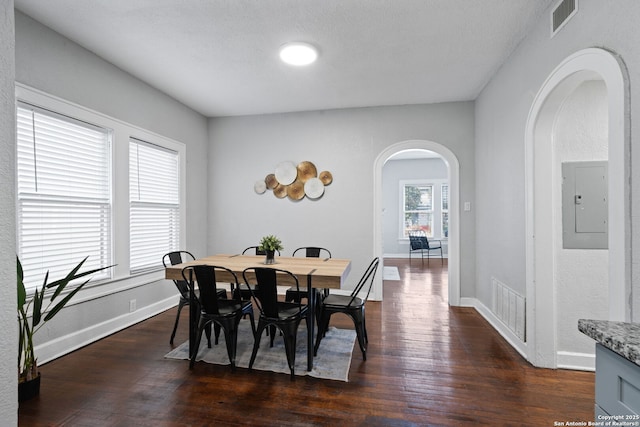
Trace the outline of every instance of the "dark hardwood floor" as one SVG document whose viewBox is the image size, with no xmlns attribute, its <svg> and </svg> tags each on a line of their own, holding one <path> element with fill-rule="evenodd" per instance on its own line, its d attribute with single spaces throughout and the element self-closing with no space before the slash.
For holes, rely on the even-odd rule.
<svg viewBox="0 0 640 427">
<path fill-rule="evenodd" d="M 258 426 L 456 426 L 460 425 L 523 426 L 553 426 L 554 422 L 593 421 L 594 373 L 534 368 L 505 342 L 473 308 L 449 308 L 447 301 L 447 274 L 438 261 L 432 260 L 430 269 L 422 268 L 416 259 L 410 267 L 407 260 L 385 260 L 385 264 L 398 266 L 402 280 L 384 282 L 384 303 L 368 301 L 366 314 L 369 342 L 367 362 L 363 361 L 356 343 L 348 383 L 300 377 L 291 382 L 289 375 L 238 368 L 233 374 L 228 367 L 199 363 L 190 371 L 187 362 L 162 358 L 171 348 L 168 342 L 175 316 L 175 308 L 42 366 L 42 385 L 40 397 L 19 404 L 19 426 L 197 426 L 253 425 Z M 175 345 L 187 339 L 187 310 L 184 310 Z M 337 314 L 331 324 L 340 327 L 353 328 L 349 318 Z M 352 281 L 362 272 L 352 272 Z"/>
</svg>

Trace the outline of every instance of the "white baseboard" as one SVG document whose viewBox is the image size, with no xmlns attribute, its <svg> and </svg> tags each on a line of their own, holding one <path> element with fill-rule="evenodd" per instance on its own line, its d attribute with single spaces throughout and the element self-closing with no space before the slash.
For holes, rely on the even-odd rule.
<svg viewBox="0 0 640 427">
<path fill-rule="evenodd" d="M 557 353 L 557 367 L 560 369 L 566 369 L 588 371 L 595 372 L 595 354 L 580 353 L 559 351 Z"/>
<path fill-rule="evenodd" d="M 37 356 L 39 365 L 46 363 L 121 330 L 125 328 L 140 322 L 169 309 L 177 305 L 177 298 L 174 296 L 153 304 L 108 320 L 85 329 L 73 332 L 64 336 L 47 342 L 37 346 L 34 349 Z"/>
<path fill-rule="evenodd" d="M 499 320 L 495 314 L 480 301 L 474 298 L 461 298 L 460 305 L 475 308 L 510 345 L 526 360 L 528 360 L 527 344 L 521 340 L 503 323 Z M 595 371 L 595 354 L 567 352 L 558 351 L 557 356 L 557 369 L 565 369 L 585 371 Z"/>
<path fill-rule="evenodd" d="M 515 333 L 511 331 L 508 327 L 497 318 L 494 313 L 479 300 L 474 298 L 460 298 L 460 306 L 472 307 L 476 309 L 507 342 L 526 360 L 528 360 L 526 343 L 519 339 Z"/>
<path fill-rule="evenodd" d="M 409 259 L 409 257 L 408 253 L 395 253 L 397 254 L 389 253 L 384 253 L 382 258 L 392 258 L 405 259 Z M 415 259 L 420 260 L 420 255 L 421 254 L 417 253 L 411 256 L 412 261 L 413 260 Z M 440 257 L 438 253 L 437 257 L 432 254 L 431 258 L 432 260 L 441 258 Z M 448 259 L 448 254 L 444 252 L 443 257 L 444 259 Z M 426 255 L 425 257 L 425 261 L 427 259 Z"/>
</svg>

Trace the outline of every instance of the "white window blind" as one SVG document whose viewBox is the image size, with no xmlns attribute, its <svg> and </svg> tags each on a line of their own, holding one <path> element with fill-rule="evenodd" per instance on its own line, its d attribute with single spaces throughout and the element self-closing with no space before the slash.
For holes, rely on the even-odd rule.
<svg viewBox="0 0 640 427">
<path fill-rule="evenodd" d="M 130 144 L 130 271 L 134 273 L 162 268 L 162 258 L 165 253 L 179 249 L 179 229 L 180 225 L 179 210 L 180 195 L 179 174 L 179 156 L 177 152 L 146 142 L 131 138 Z"/>
<path fill-rule="evenodd" d="M 47 270 L 50 272 L 49 280 L 62 279 L 79 261 L 89 256 L 82 269 L 91 269 L 111 265 L 111 214 L 110 159 L 111 131 L 20 102 L 17 111 L 17 179 L 18 201 L 18 251 L 25 275 L 26 287 L 32 288 L 40 285 Z M 93 279 L 110 277 L 107 271 L 94 275 Z"/>
<path fill-rule="evenodd" d="M 442 223 L 441 238 L 448 238 L 449 222 L 449 185 L 444 183 L 441 187 L 441 210 L 442 218 L 441 225 Z"/>
</svg>

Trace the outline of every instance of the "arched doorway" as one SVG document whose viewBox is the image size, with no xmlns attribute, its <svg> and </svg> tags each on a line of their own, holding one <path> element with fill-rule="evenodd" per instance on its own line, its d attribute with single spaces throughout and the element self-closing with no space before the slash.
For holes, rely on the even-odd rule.
<svg viewBox="0 0 640 427">
<path fill-rule="evenodd" d="M 606 86 L 608 117 L 608 219 L 609 264 L 608 271 L 609 320 L 629 320 L 631 311 L 628 303 L 630 292 L 630 242 L 628 238 L 630 229 L 629 148 L 629 138 L 625 120 L 627 116 L 626 86 L 622 68 L 616 57 L 603 49 L 584 49 L 565 59 L 549 76 L 535 98 L 528 118 L 525 135 L 526 201 L 526 231 L 527 349 L 529 361 L 539 367 L 557 368 L 557 337 L 556 333 L 557 305 L 555 287 L 553 248 L 555 244 L 553 231 L 554 221 L 554 202 L 551 189 L 557 184 L 549 170 L 554 154 L 552 141 L 554 121 L 565 99 L 579 86 L 588 80 L 602 80 Z"/>
<path fill-rule="evenodd" d="M 447 164 L 448 168 L 449 194 L 450 199 L 449 216 L 448 261 L 449 305 L 460 305 L 460 281 L 459 258 L 460 251 L 459 214 L 459 163 L 457 157 L 447 148 L 435 142 L 423 140 L 408 140 L 391 145 L 378 155 L 374 163 L 374 254 L 379 257 L 383 257 L 382 236 L 382 172 L 385 162 L 392 156 L 397 153 L 408 150 L 425 150 L 434 152 L 440 155 Z M 374 284 L 373 297 L 377 299 L 382 299 L 382 276 L 378 275 Z"/>
</svg>

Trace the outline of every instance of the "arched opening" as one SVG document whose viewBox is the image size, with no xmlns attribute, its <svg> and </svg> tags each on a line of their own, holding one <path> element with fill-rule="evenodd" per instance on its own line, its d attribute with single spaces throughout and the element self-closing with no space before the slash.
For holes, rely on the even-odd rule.
<svg viewBox="0 0 640 427">
<path fill-rule="evenodd" d="M 557 331 L 558 311 L 570 308 L 559 307 L 557 298 L 558 260 L 554 249 L 558 247 L 558 234 L 553 232 L 557 224 L 559 204 L 554 195 L 560 181 L 557 173 L 552 173 L 559 152 L 554 140 L 558 116 L 569 96 L 587 82 L 603 82 L 606 87 L 605 106 L 608 113 L 606 137 L 608 144 L 608 306 L 606 311 L 610 320 L 624 320 L 630 317 L 630 307 L 627 303 L 630 290 L 630 245 L 628 237 L 630 227 L 629 188 L 628 184 L 629 168 L 629 141 L 625 123 L 626 112 L 625 81 L 619 61 L 610 53 L 601 49 L 587 49 L 570 56 L 557 67 L 547 79 L 534 100 L 527 123 L 525 136 L 526 198 L 527 203 L 526 218 L 527 350 L 529 361 L 537 366 L 553 368 L 558 367 L 558 340 Z M 590 369 L 594 358 L 583 356 L 572 361 L 576 368 Z M 602 304 L 587 295 L 581 304 Z M 560 364 L 568 367 L 566 360 Z"/>
<path fill-rule="evenodd" d="M 459 163 L 455 155 L 447 148 L 435 142 L 420 140 L 412 140 L 397 143 L 390 146 L 378 155 L 374 163 L 374 254 L 382 259 L 383 254 L 382 233 L 382 173 L 385 162 L 395 154 L 409 150 L 425 150 L 433 152 L 442 157 L 448 168 L 449 198 L 448 262 L 449 287 L 448 296 L 450 305 L 459 305 L 460 300 L 459 243 Z M 374 284 L 373 295 L 374 299 L 382 299 L 382 276 L 378 275 Z"/>
</svg>

